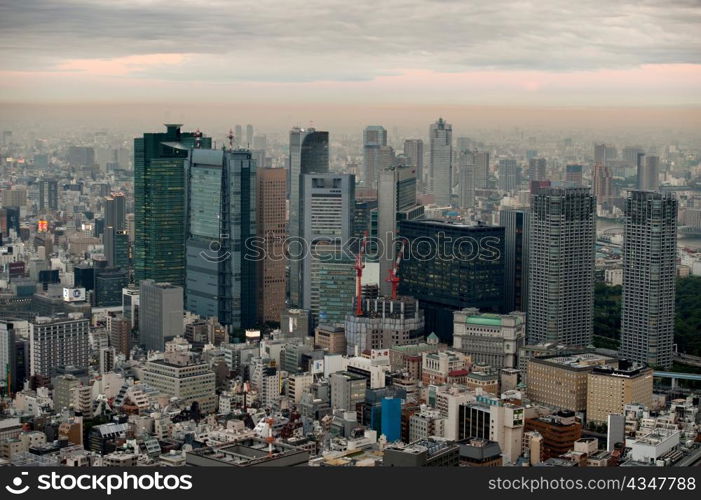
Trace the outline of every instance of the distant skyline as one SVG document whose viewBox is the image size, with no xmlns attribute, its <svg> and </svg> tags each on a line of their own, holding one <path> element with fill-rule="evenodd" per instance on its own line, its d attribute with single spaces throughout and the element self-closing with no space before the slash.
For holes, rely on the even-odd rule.
<svg viewBox="0 0 701 500">
<path fill-rule="evenodd" d="M 360 103 L 367 105 L 570 106 L 586 107 L 609 106 L 658 107 L 701 106 L 701 3 L 695 0 L 678 0 L 669 2 L 592 0 L 578 3 L 563 0 L 474 2 L 462 0 L 403 0 L 367 1 L 311 0 L 303 2 L 280 2 L 275 0 L 241 1 L 83 0 L 48 2 L 38 0 L 0 1 L 0 103 L 139 103 L 241 103 L 342 105 Z"/>
</svg>

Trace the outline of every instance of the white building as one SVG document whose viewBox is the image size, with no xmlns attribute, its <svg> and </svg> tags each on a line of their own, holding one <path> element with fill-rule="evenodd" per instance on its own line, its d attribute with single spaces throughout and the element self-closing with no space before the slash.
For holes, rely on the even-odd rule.
<svg viewBox="0 0 701 500">
<path fill-rule="evenodd" d="M 453 348 L 469 355 L 474 363 L 485 363 L 496 369 L 517 367 L 517 356 L 519 348 L 524 345 L 526 333 L 526 318 L 525 313 L 517 312 L 502 315 L 496 314 L 480 313 L 477 308 L 467 308 L 454 312 Z"/>
</svg>

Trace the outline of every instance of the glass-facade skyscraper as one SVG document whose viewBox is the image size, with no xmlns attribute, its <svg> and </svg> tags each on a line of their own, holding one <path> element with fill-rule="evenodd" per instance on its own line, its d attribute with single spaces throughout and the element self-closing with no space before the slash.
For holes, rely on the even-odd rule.
<svg viewBox="0 0 701 500">
<path fill-rule="evenodd" d="M 425 333 L 435 333 L 443 341 L 451 341 L 453 326 L 453 311 L 467 307 L 476 307 L 483 311 L 502 312 L 504 304 L 504 227 L 472 226 L 436 220 L 399 221 L 399 234 L 408 240 L 399 269 L 399 294 L 416 297 L 425 313 Z"/>
<path fill-rule="evenodd" d="M 185 277 L 185 172 L 184 163 L 193 147 L 211 148 L 211 138 L 202 137 L 198 132 L 180 132 L 181 124 L 166 124 L 167 131 L 163 133 L 145 133 L 143 137 L 134 139 L 134 207 L 135 217 L 134 266 L 135 279 L 137 283 L 144 279 L 152 279 L 157 282 L 168 282 L 177 285 L 184 285 Z"/>
<path fill-rule="evenodd" d="M 256 166 L 249 150 L 232 150 L 194 149 L 187 163 L 186 272 L 185 309 L 206 318 L 216 317 L 221 324 L 236 329 L 254 327 L 257 318 L 256 291 L 257 251 L 252 239 L 256 234 Z"/>
<path fill-rule="evenodd" d="M 329 133 L 324 131 L 317 131 L 313 128 L 303 129 L 295 127 L 290 132 L 289 173 L 289 221 L 288 230 L 291 241 L 290 248 L 292 252 L 300 250 L 293 242 L 301 237 L 300 218 L 300 204 L 301 176 L 305 174 L 321 174 L 329 172 Z M 290 259 L 289 266 L 288 295 L 288 306 L 302 306 L 302 294 L 301 259 Z"/>
</svg>

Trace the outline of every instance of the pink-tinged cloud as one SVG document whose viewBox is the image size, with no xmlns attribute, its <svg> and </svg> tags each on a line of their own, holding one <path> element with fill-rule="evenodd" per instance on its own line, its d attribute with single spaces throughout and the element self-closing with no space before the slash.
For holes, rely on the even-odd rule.
<svg viewBox="0 0 701 500">
<path fill-rule="evenodd" d="M 182 64 L 186 59 L 186 54 L 170 53 L 133 55 L 108 59 L 73 59 L 63 62 L 58 65 L 57 70 L 61 72 L 79 72 L 91 75 L 110 76 L 123 76 L 148 70 L 153 70 L 162 67 Z"/>
</svg>

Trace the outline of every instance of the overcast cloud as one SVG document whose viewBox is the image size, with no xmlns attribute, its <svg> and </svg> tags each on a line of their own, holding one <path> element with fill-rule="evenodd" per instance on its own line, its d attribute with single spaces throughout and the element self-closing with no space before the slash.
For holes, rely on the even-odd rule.
<svg viewBox="0 0 701 500">
<path fill-rule="evenodd" d="M 414 0 L 286 0 L 224 1 L 98 0 L 70 1 L 0 0 L 0 69 L 10 79 L 28 72 L 69 72 L 134 79 L 155 79 L 168 82 L 203 82 L 213 84 L 244 82 L 290 83 L 301 82 L 362 82 L 413 71 L 459 73 L 486 71 L 529 71 L 559 73 L 636 69 L 644 65 L 701 64 L 701 1 L 591 1 L 553 0 L 519 1 Z"/>
</svg>

